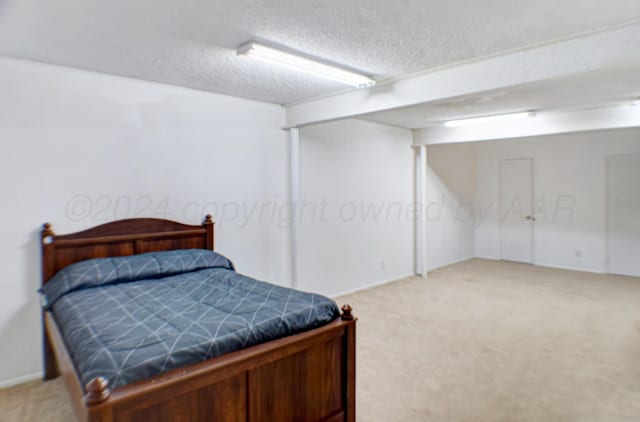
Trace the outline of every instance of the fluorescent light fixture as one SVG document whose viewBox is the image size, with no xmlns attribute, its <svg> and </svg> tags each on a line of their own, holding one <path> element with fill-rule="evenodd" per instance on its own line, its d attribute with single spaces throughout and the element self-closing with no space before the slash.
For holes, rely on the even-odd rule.
<svg viewBox="0 0 640 422">
<path fill-rule="evenodd" d="M 530 117 L 535 115 L 535 112 L 531 111 L 524 111 L 526 112 L 521 112 L 505 114 L 485 116 L 465 119 L 447 121 L 443 124 L 448 127 L 459 127 L 480 124 L 496 122 L 509 120 L 520 119 Z"/>
<path fill-rule="evenodd" d="M 255 42 L 255 41 L 244 44 L 237 49 L 237 54 L 251 57 L 276 65 L 299 71 L 361 88 L 371 86 L 375 84 L 375 80 L 370 77 L 354 72 L 326 64 Z"/>
</svg>

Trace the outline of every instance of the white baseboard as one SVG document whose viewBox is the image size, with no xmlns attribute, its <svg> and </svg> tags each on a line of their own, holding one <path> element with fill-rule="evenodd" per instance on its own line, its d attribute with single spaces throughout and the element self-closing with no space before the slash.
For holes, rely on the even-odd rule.
<svg viewBox="0 0 640 422">
<path fill-rule="evenodd" d="M 534 266 L 544 267 L 549 268 L 560 269 L 573 271 L 593 273 L 596 274 L 606 274 L 606 271 L 577 267 L 549 264 L 541 264 L 535 263 Z"/>
<path fill-rule="evenodd" d="M 489 260 L 498 261 L 502 260 L 499 257 L 486 255 L 477 255 L 472 258 L 484 259 Z"/>
<path fill-rule="evenodd" d="M 427 268 L 427 272 L 435 270 L 439 268 L 440 268 L 459 263 L 475 258 L 476 257 L 471 255 L 469 256 L 458 259 L 456 259 L 442 263 L 430 266 Z"/>
<path fill-rule="evenodd" d="M 406 278 L 411 277 L 418 276 L 414 273 L 407 273 L 409 274 L 399 275 L 392 278 L 381 280 L 370 283 L 351 289 L 346 290 L 329 296 L 336 298 L 358 292 L 393 282 Z M 470 256 L 459 259 L 456 259 L 448 262 L 431 266 L 427 268 L 427 272 L 432 271 L 436 269 L 455 264 L 469 260 L 474 258 L 474 256 Z"/>
<path fill-rule="evenodd" d="M 386 279 L 374 282 L 348 290 L 342 291 L 338 293 L 330 295 L 331 297 L 336 298 L 358 292 L 364 290 L 396 281 L 406 278 L 415 276 L 414 272 L 402 275 L 399 275 L 389 279 Z"/>
<path fill-rule="evenodd" d="M 570 266 L 564 265 L 548 264 L 542 263 L 533 263 L 529 265 L 545 268 L 550 268 L 566 270 L 599 274 L 607 274 L 607 272 L 603 270 L 592 269 L 581 267 Z M 497 261 L 503 261 L 499 257 L 487 256 L 475 256 L 475 258 L 482 259 Z"/>
<path fill-rule="evenodd" d="M 413 272 L 409 274 L 401 275 L 392 278 L 369 283 L 365 285 L 330 295 L 331 297 L 336 298 L 365 290 L 400 280 L 401 279 L 416 276 Z M 429 272 L 444 267 L 467 261 L 475 258 L 496 261 L 502 261 L 500 258 L 492 256 L 475 256 L 471 255 L 466 257 L 449 261 L 444 263 L 433 265 L 427 268 L 427 272 Z M 600 274 L 605 274 L 606 272 L 597 270 L 566 266 L 553 265 L 531 264 L 535 266 L 560 269 L 566 270 L 586 272 Z"/>
<path fill-rule="evenodd" d="M 14 386 L 20 384 L 39 379 L 42 379 L 44 373 L 40 372 L 36 372 L 38 373 L 34 373 L 14 378 L 6 380 L 0 380 L 0 388 L 6 388 Z"/>
</svg>

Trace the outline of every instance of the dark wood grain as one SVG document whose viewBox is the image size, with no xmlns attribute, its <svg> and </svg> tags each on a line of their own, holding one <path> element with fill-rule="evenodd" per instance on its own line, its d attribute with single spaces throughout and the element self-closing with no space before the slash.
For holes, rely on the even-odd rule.
<svg viewBox="0 0 640 422">
<path fill-rule="evenodd" d="M 43 313 L 44 337 L 45 380 L 62 374 L 81 422 L 150 421 L 283 421 L 355 421 L 355 320 L 347 304 L 341 318 L 317 329 L 275 340 L 171 371 L 152 378 L 110 390 L 101 380 L 94 380 L 87 389 L 82 386 L 53 315 L 47 311 Z M 214 249 L 214 222 L 208 215 L 201 226 L 192 226 L 166 220 L 152 219 L 135 219 L 112 222 L 80 232 L 61 236 L 55 235 L 50 224 L 42 227 L 42 275 L 44 284 L 59 270 L 75 262 L 93 258 L 130 255 L 154 251 L 194 248 Z"/>
<path fill-rule="evenodd" d="M 66 384 L 75 411 L 81 422 L 87 421 L 88 416 L 84 400 L 84 392 L 72 361 L 66 348 L 58 327 L 53 316 L 50 312 L 45 312 L 44 321 L 45 319 L 45 335 L 51 339 L 51 349 L 56 367 L 62 375 Z"/>
<path fill-rule="evenodd" d="M 345 420 L 349 422 L 355 422 L 356 418 L 356 323 L 351 323 L 345 329 L 345 334 L 343 337 L 345 354 L 344 359 L 345 365 L 343 375 L 343 384 L 345 399 Z M 347 321 L 356 322 L 352 317 Z"/>
<path fill-rule="evenodd" d="M 249 400 L 250 413 L 255 420 L 262 421 L 276 420 L 285 421 L 320 421 L 328 416 L 339 412 L 343 409 L 342 380 L 342 338 L 339 337 L 288 357 L 257 368 L 249 372 L 249 385 L 251 393 Z"/>
<path fill-rule="evenodd" d="M 149 421 L 158 422 L 183 422 L 192 421 L 203 422 L 210 421 L 233 422 L 243 422 L 247 420 L 246 405 L 246 377 L 243 373 L 224 379 L 191 392 L 176 395 L 155 405 L 143 408 L 134 409 L 127 412 L 118 412 L 118 421 L 129 422 Z"/>
</svg>

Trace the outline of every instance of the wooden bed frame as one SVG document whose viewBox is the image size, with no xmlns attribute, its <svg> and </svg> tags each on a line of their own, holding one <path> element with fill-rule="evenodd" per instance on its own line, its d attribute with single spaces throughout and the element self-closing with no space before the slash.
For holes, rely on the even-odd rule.
<svg viewBox="0 0 640 422">
<path fill-rule="evenodd" d="M 320 328 L 254 346 L 171 371 L 161 375 L 110 390 L 106 379 L 102 377 L 93 378 L 83 389 L 52 312 L 43 312 L 45 381 L 63 375 L 78 418 L 83 422 L 184 421 L 355 421 L 355 336 L 356 322 L 351 313 L 351 307 L 345 304 L 340 318 Z M 59 270 L 75 262 L 93 258 L 131 255 L 154 251 L 196 248 L 214 249 L 214 225 L 211 216 L 207 216 L 201 226 L 193 226 L 162 219 L 132 219 L 116 221 L 68 235 L 55 235 L 50 224 L 44 224 L 42 231 L 42 275 L 44 284 Z"/>
</svg>

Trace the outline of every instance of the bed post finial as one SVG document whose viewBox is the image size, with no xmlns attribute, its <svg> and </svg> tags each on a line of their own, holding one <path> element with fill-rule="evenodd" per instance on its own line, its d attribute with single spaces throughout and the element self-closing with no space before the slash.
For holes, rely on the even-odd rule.
<svg viewBox="0 0 640 422">
<path fill-rule="evenodd" d="M 42 227 L 41 234 L 42 239 L 46 239 L 47 237 L 54 236 L 55 234 L 52 229 L 52 227 L 51 223 L 45 222 Z"/>
<path fill-rule="evenodd" d="M 95 405 L 103 402 L 107 400 L 110 396 L 111 390 L 108 388 L 109 384 L 107 379 L 103 377 L 96 377 L 91 380 L 85 387 L 87 392 L 84 398 L 86 405 Z"/>
<path fill-rule="evenodd" d="M 345 321 L 350 321 L 354 319 L 353 315 L 352 314 L 352 307 L 348 304 L 346 304 L 341 307 L 342 312 L 341 319 Z"/>
<path fill-rule="evenodd" d="M 204 228 L 205 227 L 207 232 L 206 237 L 206 243 L 205 247 L 209 250 L 214 250 L 214 224 L 215 224 L 211 215 L 207 214 L 203 223 Z"/>
</svg>

